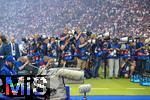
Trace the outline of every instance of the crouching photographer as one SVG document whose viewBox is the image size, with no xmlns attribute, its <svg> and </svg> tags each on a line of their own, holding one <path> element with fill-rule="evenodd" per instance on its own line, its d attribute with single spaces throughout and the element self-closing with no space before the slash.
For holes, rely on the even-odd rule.
<svg viewBox="0 0 150 100">
<path fill-rule="evenodd" d="M 120 73 L 120 77 L 129 78 L 132 74 L 134 71 L 135 67 L 135 63 L 132 61 L 130 60 L 132 59 L 124 58 L 123 61 L 122 65 L 121 63 Z"/>
<path fill-rule="evenodd" d="M 15 63 L 15 70 L 17 71 L 18 75 L 26 75 L 27 73 L 31 73 L 29 72 L 28 72 L 26 67 L 28 66 L 29 62 L 29 60 L 27 56 L 21 56 L 23 57 L 19 57 Z"/>
<path fill-rule="evenodd" d="M 49 70 L 52 66 L 52 62 L 54 62 L 54 59 L 51 58 L 47 56 L 44 56 L 43 60 L 39 63 L 40 67 L 39 67 L 37 75 L 46 75 L 48 68 Z"/>
</svg>

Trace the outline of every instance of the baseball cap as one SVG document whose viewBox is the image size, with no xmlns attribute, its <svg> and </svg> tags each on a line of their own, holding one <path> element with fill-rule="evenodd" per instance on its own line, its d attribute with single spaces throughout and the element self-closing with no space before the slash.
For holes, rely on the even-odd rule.
<svg viewBox="0 0 150 100">
<path fill-rule="evenodd" d="M 11 62 L 14 63 L 15 61 L 14 57 L 10 55 L 6 57 L 5 61 Z"/>
</svg>

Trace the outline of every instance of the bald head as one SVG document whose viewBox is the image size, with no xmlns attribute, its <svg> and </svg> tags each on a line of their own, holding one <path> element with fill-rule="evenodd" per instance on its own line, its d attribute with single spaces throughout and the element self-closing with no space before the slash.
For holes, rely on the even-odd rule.
<svg viewBox="0 0 150 100">
<path fill-rule="evenodd" d="M 15 43 L 15 39 L 13 35 L 11 38 L 11 43 Z"/>
</svg>

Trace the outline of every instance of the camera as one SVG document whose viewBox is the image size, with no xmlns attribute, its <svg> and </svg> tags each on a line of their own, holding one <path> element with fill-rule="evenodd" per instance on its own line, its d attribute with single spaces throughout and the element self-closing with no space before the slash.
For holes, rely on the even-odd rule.
<svg viewBox="0 0 150 100">
<path fill-rule="evenodd" d="M 88 31 L 86 33 L 87 36 L 91 36 L 92 32 Z"/>
<path fill-rule="evenodd" d="M 25 43 L 28 43 L 28 40 L 25 38 L 20 39 Z"/>
</svg>

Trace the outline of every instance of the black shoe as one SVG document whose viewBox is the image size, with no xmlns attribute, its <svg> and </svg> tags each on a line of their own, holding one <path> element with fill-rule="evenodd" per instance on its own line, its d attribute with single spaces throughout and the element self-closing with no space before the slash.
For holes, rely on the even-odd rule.
<svg viewBox="0 0 150 100">
<path fill-rule="evenodd" d="M 115 77 L 115 79 L 120 79 L 117 77 Z"/>
<path fill-rule="evenodd" d="M 112 77 L 109 77 L 109 79 L 112 79 Z"/>
</svg>

